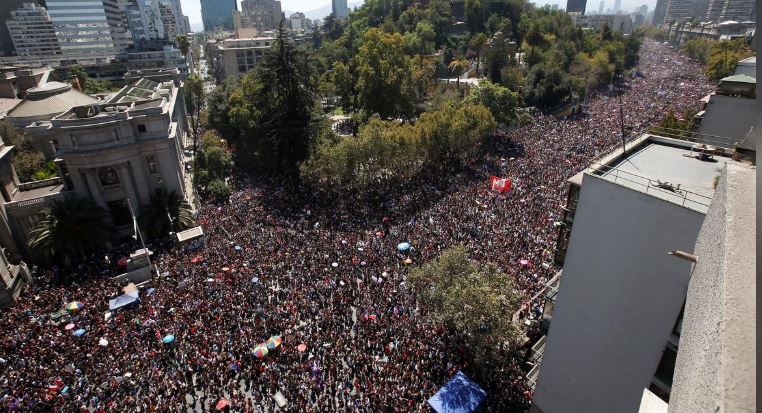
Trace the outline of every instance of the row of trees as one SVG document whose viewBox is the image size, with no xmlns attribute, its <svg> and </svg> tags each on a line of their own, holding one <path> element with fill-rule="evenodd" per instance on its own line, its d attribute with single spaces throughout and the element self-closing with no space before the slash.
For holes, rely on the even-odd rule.
<svg viewBox="0 0 762 413">
<path fill-rule="evenodd" d="M 708 78 L 716 81 L 733 74 L 737 63 L 741 60 L 754 55 L 754 52 L 744 38 L 729 40 L 716 41 L 709 39 L 698 38 L 685 41 L 681 49 L 686 55 L 696 60 L 705 65 L 705 72 Z"/>
<path fill-rule="evenodd" d="M 484 140 L 492 135 L 497 124 L 486 106 L 470 104 L 456 105 L 452 104 L 441 110 L 423 113 L 415 123 L 403 123 L 395 120 L 387 121 L 375 118 L 361 127 L 357 137 L 340 138 L 329 130 L 324 132 L 311 156 L 301 167 L 301 176 L 307 185 L 324 192 L 337 193 L 345 191 L 376 189 L 386 187 L 413 177 L 425 169 L 432 171 L 441 170 L 446 166 L 466 161 L 476 154 Z"/>
</svg>

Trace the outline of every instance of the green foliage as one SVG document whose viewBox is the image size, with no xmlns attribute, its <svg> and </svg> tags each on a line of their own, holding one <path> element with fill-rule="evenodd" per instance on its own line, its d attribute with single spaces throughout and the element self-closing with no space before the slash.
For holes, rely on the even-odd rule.
<svg viewBox="0 0 762 413">
<path fill-rule="evenodd" d="M 280 29 L 272 51 L 268 52 L 256 70 L 245 75 L 237 86 L 229 86 L 228 102 L 221 104 L 217 102 L 210 107 L 210 123 L 215 125 L 229 119 L 229 126 L 222 126 L 233 134 L 229 136 L 235 145 L 241 166 L 266 172 L 296 173 L 298 163 L 306 159 L 317 132 L 316 107 L 318 80 L 313 61 L 291 43 L 283 29 Z M 219 109 L 227 109 L 228 113 L 219 113 Z"/>
<path fill-rule="evenodd" d="M 482 142 L 494 132 L 496 125 L 492 116 L 485 106 L 467 104 L 459 107 L 450 105 L 441 110 L 423 113 L 416 123 L 401 123 L 397 121 L 385 121 L 375 118 L 360 128 L 357 138 L 339 138 L 329 130 L 324 131 L 312 155 L 301 167 L 302 179 L 316 189 L 326 192 L 339 192 L 343 190 L 371 191 L 381 183 L 401 182 L 419 173 L 425 168 L 441 169 L 448 165 L 470 159 L 480 147 Z"/>
<path fill-rule="evenodd" d="M 495 363 L 501 364 L 501 360 L 495 360 L 499 353 L 492 351 L 493 347 L 510 350 L 518 348 L 523 335 L 510 316 L 519 309 L 521 300 L 511 278 L 497 270 L 494 266 L 479 266 L 470 260 L 464 246 L 458 245 L 446 250 L 435 260 L 411 271 L 408 278 L 415 287 L 418 297 L 431 321 L 446 326 L 451 334 L 456 335 L 468 343 L 468 347 L 475 350 L 484 365 Z"/>
<path fill-rule="evenodd" d="M 545 107 L 553 107 L 566 102 L 572 99 L 575 93 L 579 94 L 584 93 L 582 89 L 575 85 L 572 77 L 556 66 L 543 64 L 534 66 L 529 72 L 527 78 L 527 84 L 524 98 L 530 105 Z"/>
<path fill-rule="evenodd" d="M 239 86 L 239 78 L 231 77 L 226 79 L 223 83 L 217 86 L 207 97 L 208 118 L 208 126 L 214 129 L 234 143 L 240 137 L 241 131 L 239 127 L 233 123 L 230 115 L 231 109 L 231 95 L 236 91 Z"/>
<path fill-rule="evenodd" d="M 74 258 L 83 258 L 88 254 L 104 248 L 111 238 L 111 227 L 107 219 L 108 215 L 106 211 L 95 204 L 91 199 L 70 197 L 63 200 L 54 201 L 50 207 L 42 210 L 40 218 L 29 231 L 27 246 L 38 262 L 63 264 L 69 266 Z"/>
<path fill-rule="evenodd" d="M 183 198 L 173 191 L 168 191 L 164 188 L 158 188 L 151 197 L 150 204 L 141 211 L 141 227 L 147 233 L 149 237 L 160 237 L 167 234 L 171 231 L 180 231 L 189 228 L 193 225 L 193 219 L 190 206 Z"/>
<path fill-rule="evenodd" d="M 98 81 L 91 78 L 89 76 L 85 71 L 83 67 L 79 65 L 76 65 L 68 69 L 69 76 L 73 81 L 75 78 L 81 91 L 87 94 L 91 94 L 106 93 L 114 90 L 114 86 L 108 81 Z"/>
<path fill-rule="evenodd" d="M 207 190 L 211 198 L 217 202 L 226 202 L 229 198 L 231 194 L 231 189 L 223 180 L 219 179 L 212 179 L 208 185 Z"/>
<path fill-rule="evenodd" d="M 682 47 L 682 51 L 689 57 L 703 64 L 706 64 L 710 51 L 711 46 L 713 42 L 707 39 L 699 38 L 694 38 L 696 39 L 691 39 L 685 42 Z"/>
<path fill-rule="evenodd" d="M 718 41 L 711 44 L 706 64 L 706 76 L 713 80 L 719 80 L 733 74 L 738 61 L 742 60 L 755 54 L 750 48 L 745 39 L 740 38 L 738 39 Z"/>
<path fill-rule="evenodd" d="M 357 107 L 369 115 L 376 114 L 382 118 L 410 118 L 414 111 L 414 106 L 417 101 L 416 90 L 411 71 L 411 59 L 404 54 L 404 44 L 402 36 L 398 33 L 385 33 L 378 29 L 373 28 L 365 32 L 362 36 L 362 41 L 357 54 L 352 60 L 352 65 L 357 75 L 357 81 L 353 89 L 356 94 Z"/>
<path fill-rule="evenodd" d="M 685 111 L 679 119 L 674 112 L 670 111 L 662 118 L 656 127 L 651 128 L 651 132 L 658 135 L 678 138 L 681 137 L 690 137 L 692 132 L 695 128 L 693 122 L 693 117 L 695 116 L 695 112 Z"/>
<path fill-rule="evenodd" d="M 34 149 L 23 130 L 17 128 L 6 119 L 0 121 L 0 136 L 6 145 L 10 146 L 14 146 L 14 153 L 12 163 L 14 169 L 20 182 L 27 182 L 37 180 L 50 178 L 56 174 L 56 169 L 54 164 L 47 164 L 44 154 Z"/>
<path fill-rule="evenodd" d="M 465 0 L 465 11 L 466 23 L 470 33 L 473 34 L 483 31 L 485 21 L 484 8 L 482 4 L 482 0 Z"/>
<path fill-rule="evenodd" d="M 55 177 L 57 174 L 57 169 L 54 161 L 45 162 L 43 168 L 35 172 L 32 176 L 32 180 L 36 181 L 49 179 Z"/>
<path fill-rule="evenodd" d="M 191 46 L 191 39 L 187 34 L 183 34 L 175 36 L 175 43 L 183 56 L 187 56 L 190 50 Z"/>
<path fill-rule="evenodd" d="M 516 109 L 518 105 L 518 95 L 505 87 L 482 79 L 478 87 L 473 87 L 470 94 L 465 100 L 466 103 L 485 106 L 489 109 L 498 124 L 506 126 L 510 126 L 516 119 Z"/>
</svg>

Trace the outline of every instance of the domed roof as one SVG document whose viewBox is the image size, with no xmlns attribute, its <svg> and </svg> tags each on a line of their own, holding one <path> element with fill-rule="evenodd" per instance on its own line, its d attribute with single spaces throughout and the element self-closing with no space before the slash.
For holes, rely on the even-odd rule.
<svg viewBox="0 0 762 413">
<path fill-rule="evenodd" d="M 43 119 L 48 120 L 75 107 L 97 103 L 99 100 L 72 88 L 71 84 L 52 81 L 28 90 L 26 98 L 17 106 L 8 112 L 7 117 L 14 121 L 14 119 L 21 120 L 27 119 L 39 120 Z"/>
</svg>

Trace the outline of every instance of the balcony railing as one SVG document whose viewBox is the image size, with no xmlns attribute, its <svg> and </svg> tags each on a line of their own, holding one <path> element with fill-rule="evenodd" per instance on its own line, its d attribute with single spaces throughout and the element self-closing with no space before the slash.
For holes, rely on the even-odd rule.
<svg viewBox="0 0 762 413">
<path fill-rule="evenodd" d="M 60 177 L 57 176 L 55 177 L 43 180 L 21 183 L 18 187 L 20 191 L 28 191 L 36 189 L 50 186 L 54 186 L 62 184 L 62 181 Z"/>
<path fill-rule="evenodd" d="M 648 178 L 613 167 L 596 162 L 591 164 L 587 171 L 594 175 L 614 183 L 620 183 L 624 186 L 646 193 L 651 193 L 658 197 L 661 195 L 661 198 L 685 207 L 701 212 L 707 212 L 712 198 L 695 192 L 680 188 L 680 186 L 675 187 L 665 182 Z"/>
</svg>

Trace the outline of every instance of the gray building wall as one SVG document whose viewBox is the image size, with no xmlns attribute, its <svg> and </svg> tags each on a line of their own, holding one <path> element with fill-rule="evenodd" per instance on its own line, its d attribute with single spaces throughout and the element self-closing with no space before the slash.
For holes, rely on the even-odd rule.
<svg viewBox="0 0 762 413">
<path fill-rule="evenodd" d="M 669 408 L 669 413 L 718 412 L 756 412 L 755 390 L 756 386 L 756 240 L 755 223 L 756 188 L 755 169 L 734 165 L 727 165 L 719 183 L 697 241 L 694 254 L 698 256 L 698 261 L 693 270 L 688 292 Z"/>
<path fill-rule="evenodd" d="M 733 138 L 742 142 L 750 130 L 755 125 L 756 109 L 755 111 L 756 99 L 733 96 L 728 96 L 715 94 L 710 97 L 709 103 L 706 106 L 705 112 L 697 133 Z M 756 139 L 750 139 L 746 142 L 743 142 L 741 147 L 745 149 L 756 149 Z"/>
<path fill-rule="evenodd" d="M 534 397 L 534 408 L 544 413 L 584 412 L 588 413 L 633 412 L 638 410 L 644 388 L 649 386 L 684 302 L 691 264 L 667 255 L 671 249 L 692 250 L 704 216 L 700 213 L 605 180 L 598 177 L 585 174 L 583 181 L 552 323 L 550 328 Z"/>
</svg>

